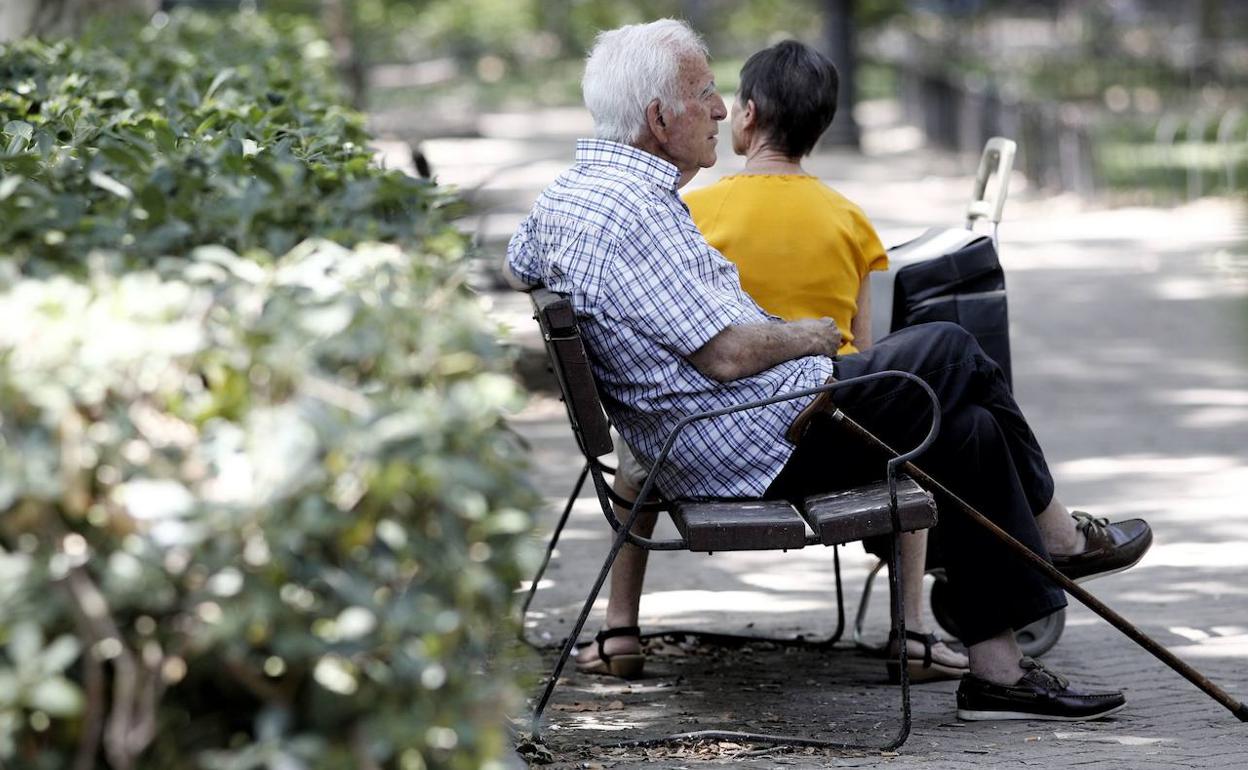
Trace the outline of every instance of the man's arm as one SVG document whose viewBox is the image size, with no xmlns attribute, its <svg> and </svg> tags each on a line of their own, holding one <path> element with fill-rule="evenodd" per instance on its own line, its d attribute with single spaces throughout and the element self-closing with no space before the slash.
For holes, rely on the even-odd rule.
<svg viewBox="0 0 1248 770">
<path fill-rule="evenodd" d="M 841 343 L 841 332 L 830 317 L 786 322 L 733 325 L 724 328 L 700 348 L 689 356 L 689 360 L 703 375 L 720 382 L 727 382 L 756 374 L 785 361 L 809 355 L 834 356 Z"/>
<path fill-rule="evenodd" d="M 508 285 L 514 290 L 525 292 L 531 291 L 534 287 L 523 280 L 514 273 L 510 266 L 507 255 L 504 255 L 500 263 L 500 271 L 503 278 Z"/>
</svg>

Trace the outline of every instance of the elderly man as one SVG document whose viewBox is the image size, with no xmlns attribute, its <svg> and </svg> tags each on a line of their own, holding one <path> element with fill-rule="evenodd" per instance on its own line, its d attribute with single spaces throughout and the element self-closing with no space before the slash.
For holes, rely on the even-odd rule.
<svg viewBox="0 0 1248 770">
<path fill-rule="evenodd" d="M 718 123 L 726 117 L 700 38 L 681 21 L 663 20 L 602 33 L 589 56 L 582 85 L 598 138 L 578 141 L 575 165 L 542 193 L 509 245 L 506 267 L 517 286 L 544 286 L 572 297 L 609 415 L 641 460 L 650 467 L 671 427 L 684 416 L 881 370 L 902 369 L 924 378 L 941 398 L 942 433 L 920 465 L 1036 552 L 1054 554 L 1054 563 L 1069 575 L 1085 578 L 1123 569 L 1139 560 L 1151 542 L 1151 530 L 1139 519 L 1114 525 L 1070 512 L 1057 500 L 1043 455 L 996 366 L 965 331 L 947 323 L 912 327 L 884 339 L 868 352 L 835 358 L 841 334 L 831 319 L 782 322 L 767 315 L 741 289 L 736 268 L 704 241 L 676 190 L 715 161 Z M 956 613 L 967 643 L 971 670 L 957 690 L 958 716 L 964 719 L 1096 719 L 1123 707 L 1121 692 L 1085 693 L 1020 653 L 1013 631 L 1066 605 L 1064 595 L 950 505 L 943 505 L 940 530 Z M 811 402 L 790 401 L 692 424 L 682 435 L 656 480 L 669 497 L 798 497 L 835 488 L 852 475 L 863 449 L 835 429 L 823 411 L 808 420 L 796 447 L 785 435 Z M 929 402 L 911 386 L 883 381 L 848 387 L 837 395 L 838 406 L 893 445 L 912 445 L 926 424 Z M 637 654 L 636 628 L 620 632 L 609 610 L 607 631 L 599 636 L 596 652 L 602 660 Z M 638 591 L 644 563 L 638 551 L 628 551 L 617 562 L 611 590 Z"/>
</svg>

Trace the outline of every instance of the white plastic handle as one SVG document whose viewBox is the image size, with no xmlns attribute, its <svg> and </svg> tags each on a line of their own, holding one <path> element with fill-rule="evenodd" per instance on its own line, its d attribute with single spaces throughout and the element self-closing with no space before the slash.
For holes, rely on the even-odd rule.
<svg viewBox="0 0 1248 770">
<path fill-rule="evenodd" d="M 985 145 L 978 167 L 971 201 L 967 210 L 967 228 L 971 229 L 977 219 L 986 219 L 995 226 L 1000 223 L 1005 202 L 1008 192 L 1009 181 L 1018 144 L 1012 140 L 1000 136 L 990 138 Z M 997 176 L 990 196 L 988 193 L 988 182 L 995 170 Z"/>
</svg>

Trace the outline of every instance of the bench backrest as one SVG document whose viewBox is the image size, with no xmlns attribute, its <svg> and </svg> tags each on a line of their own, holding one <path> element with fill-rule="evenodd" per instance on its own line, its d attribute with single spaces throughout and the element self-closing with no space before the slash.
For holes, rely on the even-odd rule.
<svg viewBox="0 0 1248 770">
<path fill-rule="evenodd" d="M 598 458 L 613 451 L 613 443 L 609 429 L 609 423 L 598 395 L 587 353 L 582 340 L 570 299 L 540 287 L 531 292 L 535 313 L 560 390 L 567 409 L 572 429 L 583 452 L 587 457 Z"/>
</svg>

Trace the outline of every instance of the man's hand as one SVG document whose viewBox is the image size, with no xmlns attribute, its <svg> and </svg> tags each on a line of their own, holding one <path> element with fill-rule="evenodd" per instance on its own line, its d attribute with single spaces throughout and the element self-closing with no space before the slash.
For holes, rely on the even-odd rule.
<svg viewBox="0 0 1248 770">
<path fill-rule="evenodd" d="M 727 382 L 756 374 L 785 361 L 809 355 L 833 356 L 841 345 L 842 334 L 832 318 L 820 318 L 795 321 L 728 326 L 690 356 L 689 360 L 703 375 L 720 382 Z"/>
<path fill-rule="evenodd" d="M 815 319 L 802 319 L 785 325 L 802 327 L 804 331 L 810 335 L 811 355 L 822 355 L 830 357 L 835 355 L 843 343 L 843 336 L 834 319 L 826 317 Z"/>
</svg>

